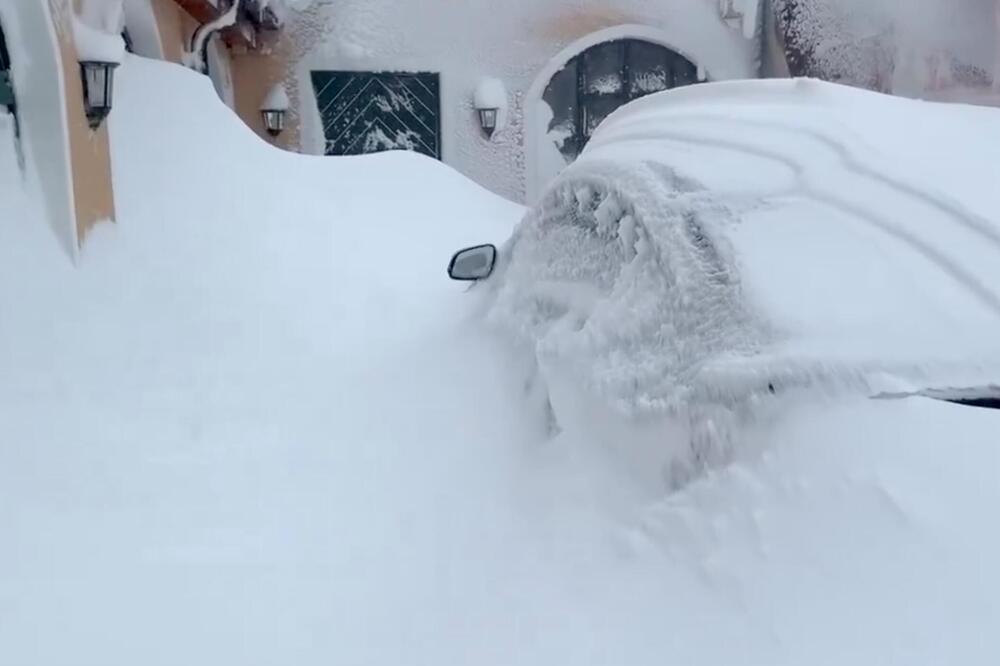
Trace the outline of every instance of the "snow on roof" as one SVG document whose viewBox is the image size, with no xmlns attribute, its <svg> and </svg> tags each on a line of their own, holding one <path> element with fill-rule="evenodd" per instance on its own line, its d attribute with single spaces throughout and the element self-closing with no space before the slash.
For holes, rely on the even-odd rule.
<svg viewBox="0 0 1000 666">
<path fill-rule="evenodd" d="M 998 210 L 1000 191 L 990 186 L 1000 174 L 1000 145 L 979 138 L 994 135 L 1000 128 L 1000 116 L 993 110 L 960 105 L 931 103 L 890 96 L 811 79 L 784 79 L 722 82 L 682 88 L 640 99 L 616 111 L 599 129 L 587 149 L 589 153 L 611 149 L 639 127 L 650 129 L 657 125 L 663 131 L 651 133 L 650 142 L 641 153 L 633 142 L 628 154 L 653 157 L 671 165 L 714 188 L 745 188 L 746 178 L 778 157 L 762 151 L 770 147 L 773 152 L 806 161 L 803 175 L 821 176 L 831 169 L 830 161 L 816 160 L 818 143 L 841 155 L 845 170 L 861 167 L 860 161 L 889 175 L 918 185 L 935 195 L 955 199 L 982 214 Z M 671 161 L 666 145 L 679 140 L 677 129 L 691 130 L 689 145 L 698 145 L 695 129 L 718 136 L 701 144 L 729 145 L 729 159 L 750 160 L 754 169 L 700 169 L 703 159 Z M 765 177 L 765 185 L 774 185 Z"/>
</svg>

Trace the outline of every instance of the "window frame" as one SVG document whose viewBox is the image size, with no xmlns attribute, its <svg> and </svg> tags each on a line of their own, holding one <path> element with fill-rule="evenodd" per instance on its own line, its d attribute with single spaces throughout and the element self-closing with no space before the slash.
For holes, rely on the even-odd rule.
<svg viewBox="0 0 1000 666">
<path fill-rule="evenodd" d="M 579 156 L 601 122 L 614 110 L 630 102 L 657 91 L 639 91 L 635 85 L 635 65 L 633 61 L 639 48 L 653 47 L 663 55 L 660 60 L 665 68 L 666 80 L 666 90 L 702 82 L 697 65 L 683 54 L 665 45 L 639 38 L 626 37 L 604 41 L 584 49 L 568 61 L 564 68 L 575 67 L 575 88 L 572 109 L 566 117 L 573 119 L 574 131 L 567 138 L 567 143 L 572 143 L 572 152 Z M 591 70 L 588 66 L 588 55 L 602 48 L 607 48 L 616 44 L 621 50 L 621 64 L 618 71 L 623 87 L 615 92 L 588 91 L 588 76 Z M 593 128 L 587 127 L 594 115 L 594 107 L 610 101 L 614 106 Z M 690 82 L 685 75 L 683 83 L 679 81 L 682 68 L 690 73 Z M 555 76 L 546 87 L 546 92 L 552 87 Z"/>
</svg>

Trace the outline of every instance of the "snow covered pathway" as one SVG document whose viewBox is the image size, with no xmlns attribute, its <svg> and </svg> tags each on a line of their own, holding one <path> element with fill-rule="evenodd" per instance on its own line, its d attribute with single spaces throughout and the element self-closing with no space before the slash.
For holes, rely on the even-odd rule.
<svg viewBox="0 0 1000 666">
<path fill-rule="evenodd" d="M 76 268 L 70 267 L 43 220 L 37 188 L 6 161 L 0 169 L 0 665 L 25 666 L 497 665 L 814 664 L 994 664 L 1000 651 L 1000 572 L 994 512 L 1000 501 L 1000 415 L 920 399 L 891 402 L 790 394 L 759 412 L 742 433 L 734 463 L 668 496 L 655 461 L 672 442 L 669 424 L 627 420 L 561 386 L 570 414 L 554 439 L 525 392 L 524 360 L 483 326 L 478 295 L 446 281 L 443 268 L 456 246 L 504 239 L 522 211 L 481 191 L 439 164 L 405 154 L 331 161 L 286 155 L 259 143 L 219 104 L 208 82 L 180 68 L 130 58 L 123 64 L 113 129 L 119 225 L 99 228 Z"/>
</svg>

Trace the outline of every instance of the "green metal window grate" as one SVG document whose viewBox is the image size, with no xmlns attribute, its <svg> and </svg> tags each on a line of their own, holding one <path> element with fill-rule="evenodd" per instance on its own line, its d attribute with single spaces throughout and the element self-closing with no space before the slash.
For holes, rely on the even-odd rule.
<svg viewBox="0 0 1000 666">
<path fill-rule="evenodd" d="M 326 141 L 325 150 L 326 155 L 355 155 L 391 150 L 410 150 L 441 159 L 440 77 L 437 73 L 313 71 L 312 79 Z"/>
</svg>

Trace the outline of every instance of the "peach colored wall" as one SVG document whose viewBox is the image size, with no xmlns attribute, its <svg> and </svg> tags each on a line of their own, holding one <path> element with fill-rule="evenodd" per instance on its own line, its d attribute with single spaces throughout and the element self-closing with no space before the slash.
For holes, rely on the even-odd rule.
<svg viewBox="0 0 1000 666">
<path fill-rule="evenodd" d="M 279 33 L 267 33 L 257 36 L 262 43 L 254 54 L 234 53 L 233 60 L 238 114 L 258 135 L 275 145 L 293 151 L 302 151 L 302 93 L 297 73 L 301 61 L 326 39 L 338 14 L 328 12 L 328 3 L 315 2 L 295 14 Z M 273 86 L 280 82 L 284 83 L 291 104 L 285 120 L 285 131 L 276 138 L 269 137 L 264 129 L 259 107 Z"/>
<path fill-rule="evenodd" d="M 616 9 L 602 8 L 586 10 L 577 9 L 554 15 L 551 19 L 537 27 L 536 31 L 542 39 L 560 42 L 571 42 L 600 30 L 620 25 L 632 24 L 639 22 L 636 17 Z"/>
<path fill-rule="evenodd" d="M 84 110 L 82 83 L 76 49 L 72 39 L 71 26 L 67 24 L 69 5 L 61 0 L 49 0 L 58 38 L 63 70 L 74 201 L 78 245 L 82 246 L 89 231 L 98 223 L 104 221 L 114 221 L 115 213 L 108 132 L 106 123 L 95 132 L 90 129 Z"/>
<path fill-rule="evenodd" d="M 282 147 L 299 145 L 297 128 L 291 126 L 276 140 L 267 134 L 260 116 L 260 104 L 274 83 L 284 77 L 284 62 L 279 53 L 264 55 L 256 53 L 233 54 L 230 50 L 230 66 L 233 82 L 233 92 L 236 114 L 260 136 Z M 163 47 L 164 58 L 172 62 L 181 63 L 183 54 L 187 49 L 191 37 L 199 23 L 172 0 L 152 0 L 153 8 Z"/>
<path fill-rule="evenodd" d="M 297 147 L 299 143 L 299 134 L 296 114 L 292 112 L 286 120 L 286 130 L 277 138 L 270 137 L 264 128 L 259 110 L 260 105 L 274 84 L 286 78 L 288 58 L 283 53 L 287 46 L 282 39 L 278 43 L 260 51 L 250 52 L 230 50 L 230 64 L 236 113 L 252 129 L 265 140 L 284 148 Z M 173 0 L 151 0 L 161 39 L 165 59 L 180 64 L 189 41 L 198 23 Z"/>
<path fill-rule="evenodd" d="M 269 53 L 247 53 L 233 56 L 232 61 L 236 112 L 242 120 L 262 138 L 273 144 L 286 149 L 297 149 L 299 142 L 299 130 L 296 113 L 290 111 L 287 115 L 285 129 L 278 137 L 270 137 L 264 128 L 260 110 L 260 106 L 274 85 L 285 80 L 287 76 L 287 60 L 279 48 Z"/>
<path fill-rule="evenodd" d="M 183 10 L 172 0 L 152 0 L 152 4 L 160 34 L 164 57 L 169 62 L 180 63 L 190 37 L 197 25 L 194 19 Z"/>
<path fill-rule="evenodd" d="M 260 51 L 248 52 L 237 48 L 235 53 L 230 49 L 230 68 L 233 82 L 234 104 L 237 115 L 262 138 L 283 148 L 297 148 L 299 144 L 299 131 L 296 114 L 293 109 L 286 119 L 286 130 L 277 138 L 270 137 L 264 128 L 259 109 L 261 103 L 275 83 L 285 80 L 288 72 L 286 51 L 290 44 L 280 38 L 277 43 L 268 45 Z M 191 36 L 199 23 L 173 0 L 151 0 L 165 60 L 181 64 Z"/>
</svg>

